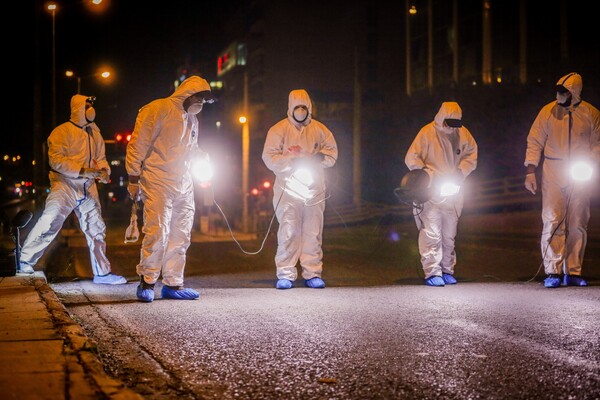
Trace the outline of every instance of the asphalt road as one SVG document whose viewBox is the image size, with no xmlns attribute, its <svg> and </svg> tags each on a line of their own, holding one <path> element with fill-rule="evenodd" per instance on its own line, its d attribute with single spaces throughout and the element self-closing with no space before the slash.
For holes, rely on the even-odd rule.
<svg viewBox="0 0 600 400">
<path fill-rule="evenodd" d="M 416 244 L 416 230 L 411 221 L 389 221 L 385 224 L 326 229 L 324 235 L 325 268 L 323 276 L 329 286 L 322 290 L 304 288 L 302 278 L 291 291 L 274 290 L 274 235 L 268 235 L 261 252 L 246 255 L 232 240 L 216 241 L 195 240 L 189 250 L 185 285 L 201 290 L 201 299 L 193 301 L 160 300 L 160 283 L 157 287 L 157 300 L 149 304 L 136 302 L 135 292 L 137 284 L 134 267 L 139 256 L 139 244 L 122 244 L 123 226 L 109 231 L 109 255 L 115 272 L 126 275 L 131 283 L 117 287 L 93 285 L 87 278 L 87 248 L 58 244 L 48 259 L 49 283 L 95 343 L 108 372 L 148 399 L 562 399 L 600 399 L 600 250 L 596 235 L 592 235 L 583 270 L 590 283 L 590 287 L 546 289 L 540 284 L 545 274 L 540 268 L 539 239 L 531 233 L 537 229 L 534 223 L 521 228 L 521 233 L 475 229 L 478 217 L 460 228 L 457 246 L 459 261 L 455 271 L 459 284 L 440 288 L 424 287 Z M 249 254 L 260 249 L 262 236 L 239 244 Z M 484 227 L 490 222 L 478 221 Z"/>
<path fill-rule="evenodd" d="M 148 305 L 133 300 L 136 283 L 118 287 L 100 287 L 85 280 L 51 285 L 68 309 L 97 343 L 99 352 L 108 372 L 148 399 L 507 399 L 596 399 L 600 397 L 600 287 L 545 289 L 538 283 L 462 283 L 442 288 L 433 288 L 422 285 L 399 285 L 372 287 L 333 287 L 322 290 L 299 288 L 283 291 L 270 288 L 205 288 L 197 301 L 156 300 Z M 192 277 L 188 281 L 193 287 L 201 279 Z"/>
</svg>

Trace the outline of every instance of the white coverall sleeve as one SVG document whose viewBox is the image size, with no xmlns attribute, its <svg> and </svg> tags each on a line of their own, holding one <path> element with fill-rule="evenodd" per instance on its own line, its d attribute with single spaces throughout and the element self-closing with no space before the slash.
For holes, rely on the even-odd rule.
<svg viewBox="0 0 600 400">
<path fill-rule="evenodd" d="M 95 153 L 94 155 L 95 167 L 99 169 L 106 169 L 109 175 L 111 174 L 111 169 L 106 159 L 105 144 L 104 140 L 99 132 L 95 132 L 94 136 L 95 146 Z"/>
<path fill-rule="evenodd" d="M 293 159 L 295 158 L 292 154 L 284 155 L 283 146 L 284 142 L 282 133 L 272 127 L 268 132 L 265 142 L 262 155 L 263 160 L 266 166 L 277 175 L 291 169 Z"/>
<path fill-rule="evenodd" d="M 405 163 L 409 170 L 423 169 L 425 165 L 423 154 L 426 154 L 428 145 L 425 139 L 425 135 L 422 129 L 417 135 L 409 148 L 405 157 Z"/>
<path fill-rule="evenodd" d="M 478 147 L 475 140 L 469 131 L 465 127 L 466 137 L 466 145 L 463 150 L 461 154 L 461 159 L 458 165 L 458 170 L 459 168 L 462 173 L 465 178 L 472 172 L 476 169 L 477 165 L 478 153 Z"/>
<path fill-rule="evenodd" d="M 71 158 L 68 151 L 70 144 L 68 138 L 68 129 L 63 126 L 55 129 L 48 138 L 48 157 L 50 166 L 54 171 L 71 178 L 78 178 L 80 170 L 83 166 L 77 161 Z"/>
<path fill-rule="evenodd" d="M 600 165 L 600 112 L 599 113 L 597 109 L 592 115 L 592 119 L 591 123 L 592 127 L 591 132 L 591 149 L 592 155 L 597 165 Z"/>
<path fill-rule="evenodd" d="M 336 162 L 338 157 L 338 151 L 337 144 L 334 137 L 332 133 L 328 128 L 323 125 L 323 132 L 325 137 L 321 144 L 321 148 L 319 152 L 325 155 L 325 156 L 321 164 L 324 168 L 328 168 L 333 166 Z"/>
<path fill-rule="evenodd" d="M 533 123 L 527 138 L 527 146 L 524 166 L 531 165 L 538 167 L 547 139 L 547 133 L 543 125 L 544 118 L 543 114 L 545 114 L 544 109 L 542 109 Z"/>
<path fill-rule="evenodd" d="M 136 176 L 140 176 L 142 172 L 142 165 L 155 138 L 160 129 L 158 128 L 159 122 L 156 113 L 151 106 L 148 105 L 141 108 L 136 119 L 134 130 L 130 141 L 127 146 L 126 155 L 126 170 L 129 175 Z"/>
</svg>

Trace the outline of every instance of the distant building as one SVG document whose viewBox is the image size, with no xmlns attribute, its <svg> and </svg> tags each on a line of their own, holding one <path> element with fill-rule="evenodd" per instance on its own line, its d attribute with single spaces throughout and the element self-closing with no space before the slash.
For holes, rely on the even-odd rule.
<svg viewBox="0 0 600 400">
<path fill-rule="evenodd" d="M 568 9 L 566 0 L 540 2 L 523 0 L 423 0 L 390 2 L 356 1 L 307 1 L 299 2 L 256 0 L 239 9 L 223 31 L 231 40 L 215 60 L 218 78 L 222 83 L 220 111 L 223 115 L 224 131 L 239 132 L 234 115 L 240 114 L 244 107 L 244 88 L 248 92 L 247 103 L 250 124 L 252 172 L 257 181 L 264 172 L 260 155 L 267 129 L 285 116 L 289 90 L 306 88 L 315 103 L 315 118 L 324 122 L 335 132 L 341 154 L 335 171 L 336 189 L 344 200 L 350 201 L 358 189 L 367 200 L 380 200 L 382 193 L 390 198 L 394 184 L 402 174 L 404 153 L 419 128 L 433 118 L 441 100 L 473 101 L 473 93 L 487 95 L 489 88 L 509 87 L 543 84 L 551 99 L 551 83 L 570 68 L 585 65 L 598 76 L 599 55 L 597 47 L 581 30 L 580 24 L 591 20 L 579 4 L 576 9 Z M 473 124 L 484 129 L 486 121 L 473 121 L 485 112 L 474 109 L 479 104 L 475 102 L 466 112 Z M 356 169 L 352 154 L 360 154 L 361 168 Z M 360 138 L 361 145 L 353 149 L 355 136 Z M 358 181 L 352 177 L 358 172 L 362 175 Z M 541 105 L 545 100 L 541 97 L 535 106 Z M 500 92 L 488 96 L 502 97 Z"/>
</svg>

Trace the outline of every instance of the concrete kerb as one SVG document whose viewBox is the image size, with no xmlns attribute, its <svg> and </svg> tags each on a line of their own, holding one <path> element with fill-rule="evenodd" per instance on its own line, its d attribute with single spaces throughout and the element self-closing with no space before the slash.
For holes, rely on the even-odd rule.
<svg viewBox="0 0 600 400">
<path fill-rule="evenodd" d="M 73 320 L 65 307 L 45 280 L 35 280 L 36 288 L 52 317 L 55 326 L 58 332 L 64 339 L 69 348 L 65 349 L 69 356 L 75 357 L 78 363 L 83 369 L 86 376 L 97 390 L 107 399 L 124 400 L 142 400 L 143 397 L 125 386 L 122 382 L 110 377 L 104 370 L 103 365 L 98 356 L 96 343 L 87 336 L 80 325 Z"/>
</svg>

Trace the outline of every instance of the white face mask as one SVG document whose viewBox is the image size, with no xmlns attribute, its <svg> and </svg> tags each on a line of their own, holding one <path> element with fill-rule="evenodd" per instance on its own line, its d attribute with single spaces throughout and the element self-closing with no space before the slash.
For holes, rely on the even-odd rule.
<svg viewBox="0 0 600 400">
<path fill-rule="evenodd" d="M 85 117 L 87 122 L 90 123 L 94 121 L 96 114 L 95 109 L 92 107 L 90 107 L 85 110 Z"/>
<path fill-rule="evenodd" d="M 305 122 L 308 116 L 308 109 L 303 106 L 297 106 L 293 111 L 293 115 L 292 113 L 293 118 L 296 122 L 301 123 Z"/>
<path fill-rule="evenodd" d="M 558 104 L 562 106 L 568 107 L 570 105 L 571 101 L 571 97 L 570 93 L 558 93 L 557 91 L 556 99 Z"/>
<path fill-rule="evenodd" d="M 203 103 L 197 102 L 199 103 L 194 103 L 189 106 L 187 111 L 188 113 L 196 115 L 196 114 L 200 113 L 203 107 Z"/>
</svg>

